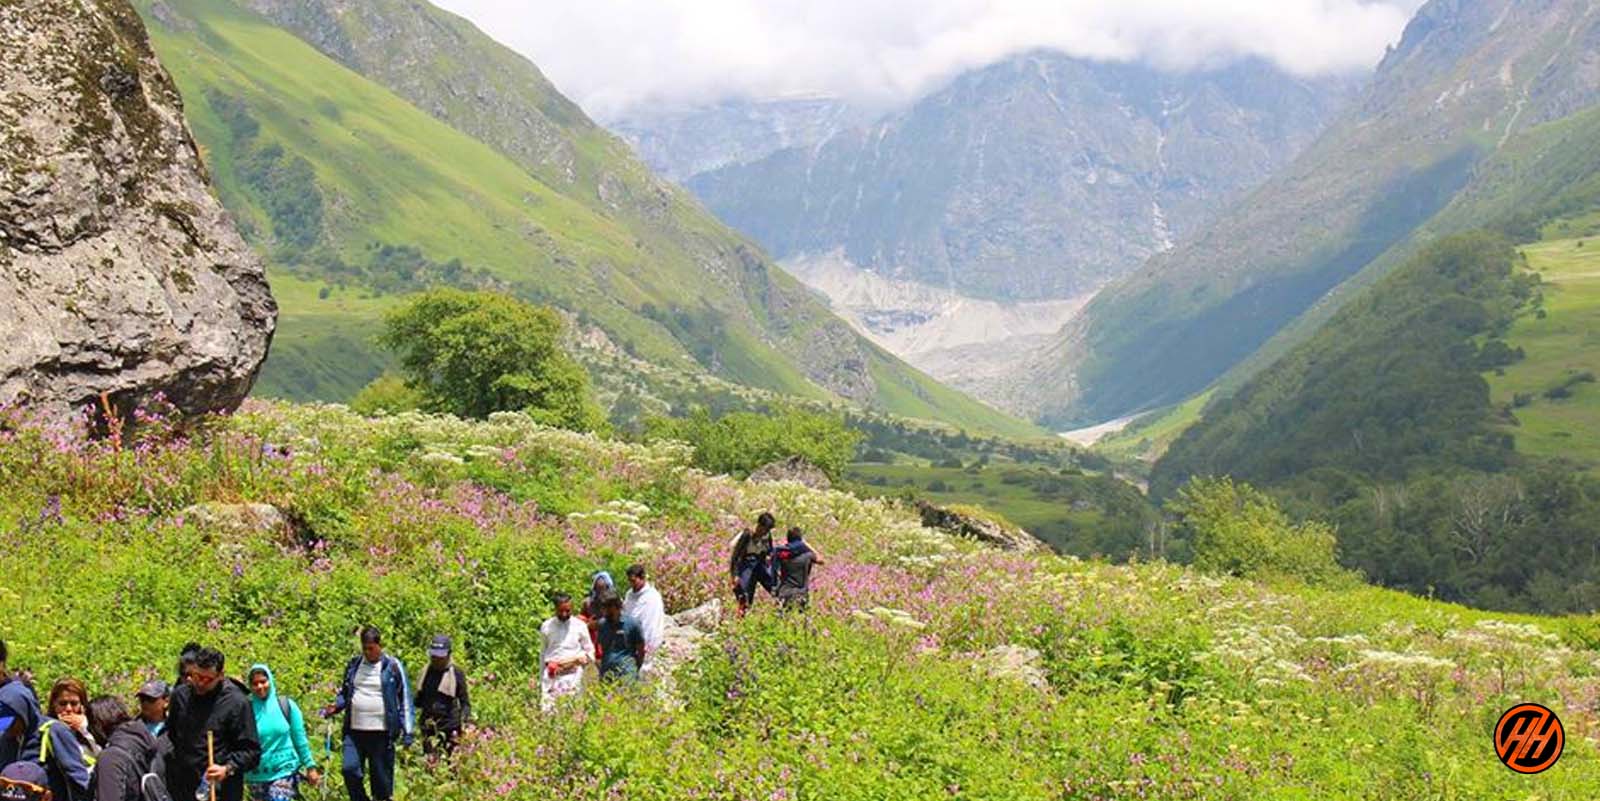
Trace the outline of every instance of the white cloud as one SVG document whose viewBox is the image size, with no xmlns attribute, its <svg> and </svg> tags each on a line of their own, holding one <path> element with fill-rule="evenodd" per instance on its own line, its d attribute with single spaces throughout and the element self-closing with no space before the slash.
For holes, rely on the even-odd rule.
<svg viewBox="0 0 1600 801">
<path fill-rule="evenodd" d="M 909 101 L 957 73 L 1028 49 L 1047 48 L 1098 60 L 1142 61 L 1166 68 L 1185 69 L 1247 56 L 1262 57 L 1298 75 L 1369 70 L 1395 40 L 1421 0 L 539 0 L 438 0 L 443 7 L 468 17 L 491 35 L 533 59 L 564 92 L 603 118 L 641 102 L 687 105 L 738 97 L 757 98 L 816 93 L 841 96 L 863 104 L 884 105 Z"/>
</svg>

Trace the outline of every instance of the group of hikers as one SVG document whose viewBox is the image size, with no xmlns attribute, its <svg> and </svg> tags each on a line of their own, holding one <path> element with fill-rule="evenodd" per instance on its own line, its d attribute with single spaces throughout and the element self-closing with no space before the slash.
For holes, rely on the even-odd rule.
<svg viewBox="0 0 1600 801">
<path fill-rule="evenodd" d="M 136 714 L 114 695 L 91 697 L 83 683 L 69 677 L 54 682 L 42 708 L 29 673 L 8 671 L 6 645 L 0 640 L 0 801 L 190 801 L 289 801 L 298 797 L 301 783 L 317 785 L 324 779 L 314 757 L 302 708 L 280 692 L 271 667 L 253 663 L 242 681 L 227 675 L 225 657 L 219 650 L 191 643 L 180 652 L 174 684 L 149 680 L 136 693 Z M 351 801 L 389 801 L 393 798 L 396 746 L 411 747 L 419 717 L 423 752 L 430 765 L 452 754 L 471 713 L 467 676 L 452 660 L 452 640 L 444 634 L 433 637 L 427 650 L 429 662 L 413 694 L 406 669 L 384 646 L 380 630 L 367 625 L 359 630 L 360 651 L 346 663 L 334 700 L 318 711 L 324 720 L 342 716 L 342 774 Z M 635 683 L 652 675 L 668 623 L 661 594 L 648 582 L 645 566 L 635 564 L 626 571 L 629 590 L 620 595 L 609 572 L 597 571 L 578 611 L 567 593 L 553 595 L 554 615 L 542 623 L 541 709 L 551 711 L 560 699 L 581 691 L 586 665 L 595 664 L 601 681 Z M 751 604 L 760 585 L 788 611 L 806 608 L 811 568 L 823 561 L 793 527 L 782 545 L 773 545 L 774 517 L 762 512 L 754 530 L 742 530 L 733 543 L 729 567 L 741 615 Z"/>
<path fill-rule="evenodd" d="M 323 780 L 309 742 L 305 717 L 299 705 L 281 694 L 268 664 L 252 664 L 243 682 L 227 675 L 223 653 L 191 642 L 180 653 L 175 684 L 149 680 L 138 689 L 136 715 L 116 696 L 90 697 L 83 683 L 69 677 L 54 682 L 41 709 L 29 675 L 8 671 L 6 645 L 0 640 L 0 799 L 7 801 L 189 801 L 287 801 L 298 796 L 300 783 L 318 784 Z M 414 709 L 421 711 L 424 753 L 431 759 L 449 754 L 471 710 L 465 675 L 451 660 L 451 640 L 441 634 L 429 643 L 429 664 L 414 696 L 401 662 L 384 651 L 380 631 L 368 625 L 360 630 L 361 651 L 347 663 L 335 700 L 319 711 L 324 719 L 342 714 L 343 772 L 351 801 L 392 798 L 395 746 L 413 743 Z M 370 797 L 363 781 L 370 778 Z"/>
</svg>

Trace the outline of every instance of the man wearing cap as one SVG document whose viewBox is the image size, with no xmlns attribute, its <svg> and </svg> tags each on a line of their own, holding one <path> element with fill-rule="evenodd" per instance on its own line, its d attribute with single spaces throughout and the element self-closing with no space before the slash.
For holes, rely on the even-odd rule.
<svg viewBox="0 0 1600 801">
<path fill-rule="evenodd" d="M 168 708 L 170 700 L 170 687 L 163 681 L 158 679 L 148 681 L 141 686 L 137 694 L 139 706 L 139 719 L 153 737 L 159 737 L 165 729 Z"/>
<path fill-rule="evenodd" d="M 419 683 L 414 705 L 419 712 L 424 756 L 431 762 L 441 753 L 447 758 L 452 754 L 463 726 L 470 716 L 470 703 L 466 678 L 463 671 L 453 663 L 451 657 L 452 643 L 449 637 L 441 634 L 434 637 L 428 650 L 430 661 Z"/>
</svg>

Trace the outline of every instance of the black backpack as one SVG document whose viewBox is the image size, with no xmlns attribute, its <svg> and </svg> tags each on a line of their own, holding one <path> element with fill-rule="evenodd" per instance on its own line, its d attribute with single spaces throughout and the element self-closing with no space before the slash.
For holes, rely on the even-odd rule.
<svg viewBox="0 0 1600 801">
<path fill-rule="evenodd" d="M 142 801 L 173 801 L 172 797 L 166 786 L 163 778 L 154 773 L 145 773 L 141 779 L 140 789 Z"/>
</svg>

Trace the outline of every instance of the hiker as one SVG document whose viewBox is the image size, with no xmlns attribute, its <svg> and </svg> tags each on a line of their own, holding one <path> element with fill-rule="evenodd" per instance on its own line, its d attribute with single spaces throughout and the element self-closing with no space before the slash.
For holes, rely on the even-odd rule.
<svg viewBox="0 0 1600 801">
<path fill-rule="evenodd" d="M 471 709 L 466 678 L 463 671 L 453 663 L 451 657 L 452 644 L 449 636 L 437 635 L 432 639 L 428 652 L 430 662 L 419 682 L 414 707 L 419 711 L 424 755 L 432 762 L 441 752 L 446 757 L 452 756 L 464 724 L 469 718 Z"/>
<path fill-rule="evenodd" d="M 598 638 L 598 626 L 604 612 L 600 605 L 600 599 L 607 593 L 616 591 L 614 581 L 608 571 L 600 570 L 593 574 L 590 592 L 586 595 L 579 610 L 579 616 L 587 626 L 591 642 L 595 645 L 594 657 L 598 660 L 603 656 Z"/>
<path fill-rule="evenodd" d="M 634 681 L 638 679 L 639 665 L 643 662 L 645 654 L 645 639 L 641 628 L 635 619 L 623 616 L 622 599 L 614 592 L 609 592 L 599 600 L 604 615 L 598 625 L 601 652 L 600 679 L 610 681 L 615 680 Z"/>
<path fill-rule="evenodd" d="M 0 686 L 0 749 L 0 764 L 22 761 L 34 762 L 44 769 L 52 795 L 59 801 L 77 801 L 88 798 L 90 772 L 79 745 L 68 726 L 53 718 L 39 714 L 38 700 L 23 681 L 13 681 Z"/>
<path fill-rule="evenodd" d="M 152 736 L 160 736 L 165 730 L 171 691 L 167 683 L 158 679 L 145 682 L 136 693 L 139 706 L 139 719 Z"/>
<path fill-rule="evenodd" d="M 244 774 L 257 766 L 261 756 L 261 746 L 247 692 L 240 683 L 225 676 L 224 654 L 206 646 L 196 651 L 185 683 L 172 691 L 164 736 L 172 743 L 172 755 L 167 761 L 167 784 L 177 801 L 187 801 L 215 786 L 217 801 L 242 801 L 245 795 Z"/>
<path fill-rule="evenodd" d="M 184 645 L 180 653 L 177 664 L 175 681 L 173 685 L 174 689 L 187 683 L 189 671 L 193 668 L 196 654 L 203 648 L 197 643 L 191 642 Z"/>
<path fill-rule="evenodd" d="M 573 618 L 571 596 L 565 593 L 558 593 L 553 596 L 555 614 L 540 626 L 542 642 L 542 669 L 540 673 L 541 709 L 546 712 L 552 711 L 558 698 L 576 693 L 581 688 L 582 668 L 593 660 L 595 647 L 586 624 Z"/>
<path fill-rule="evenodd" d="M 786 543 L 774 550 L 774 563 L 777 567 L 778 577 L 776 595 L 782 609 L 804 611 L 808 604 L 810 575 L 812 568 L 823 564 L 822 556 L 803 540 L 803 531 L 797 527 L 791 527 L 786 534 Z"/>
<path fill-rule="evenodd" d="M 49 779 L 45 771 L 38 763 L 18 761 L 4 766 L 0 771 L 0 801 L 50 801 L 51 795 L 48 785 Z"/>
<path fill-rule="evenodd" d="M 96 801 L 142 801 L 145 776 L 152 773 L 158 754 L 157 742 L 142 723 L 132 717 L 119 699 L 111 696 L 99 696 L 89 704 L 89 716 L 94 736 L 105 744 L 93 768 L 89 795 Z"/>
<path fill-rule="evenodd" d="M 740 614 L 744 614 L 754 599 L 755 588 L 758 583 L 770 593 L 774 592 L 774 583 L 769 562 L 773 544 L 771 535 L 775 525 L 775 519 L 769 512 L 759 514 L 755 531 L 745 530 L 735 539 L 730 556 L 730 571 Z"/>
<path fill-rule="evenodd" d="M 414 740 L 414 715 L 407 674 L 398 659 L 384 652 L 379 630 L 369 624 L 360 630 L 361 651 L 348 662 L 335 702 L 323 710 L 324 719 L 343 711 L 342 772 L 351 801 L 390 801 L 393 797 L 396 741 L 409 748 Z M 370 780 L 370 796 L 362 784 L 365 777 Z"/>
<path fill-rule="evenodd" d="M 256 768 L 244 774 L 250 801 L 291 801 L 298 797 L 298 785 L 303 771 L 307 782 L 314 786 L 320 784 L 322 777 L 311 750 L 301 709 L 293 700 L 279 694 L 273 673 L 267 665 L 258 663 L 252 666 L 248 675 L 251 707 L 261 747 L 261 758 Z"/>
<path fill-rule="evenodd" d="M 623 599 L 623 615 L 637 621 L 642 631 L 645 642 L 644 661 L 639 666 L 641 677 L 648 676 L 652 668 L 653 655 L 664 639 L 666 616 L 662 597 L 655 587 L 648 583 L 645 567 L 640 563 L 629 566 L 626 573 L 630 588 Z"/>
<path fill-rule="evenodd" d="M 53 685 L 49 694 L 47 707 L 49 715 L 69 727 L 90 767 L 100 750 L 100 746 L 90 729 L 86 713 L 89 699 L 83 682 L 70 678 L 62 678 Z"/>
</svg>

